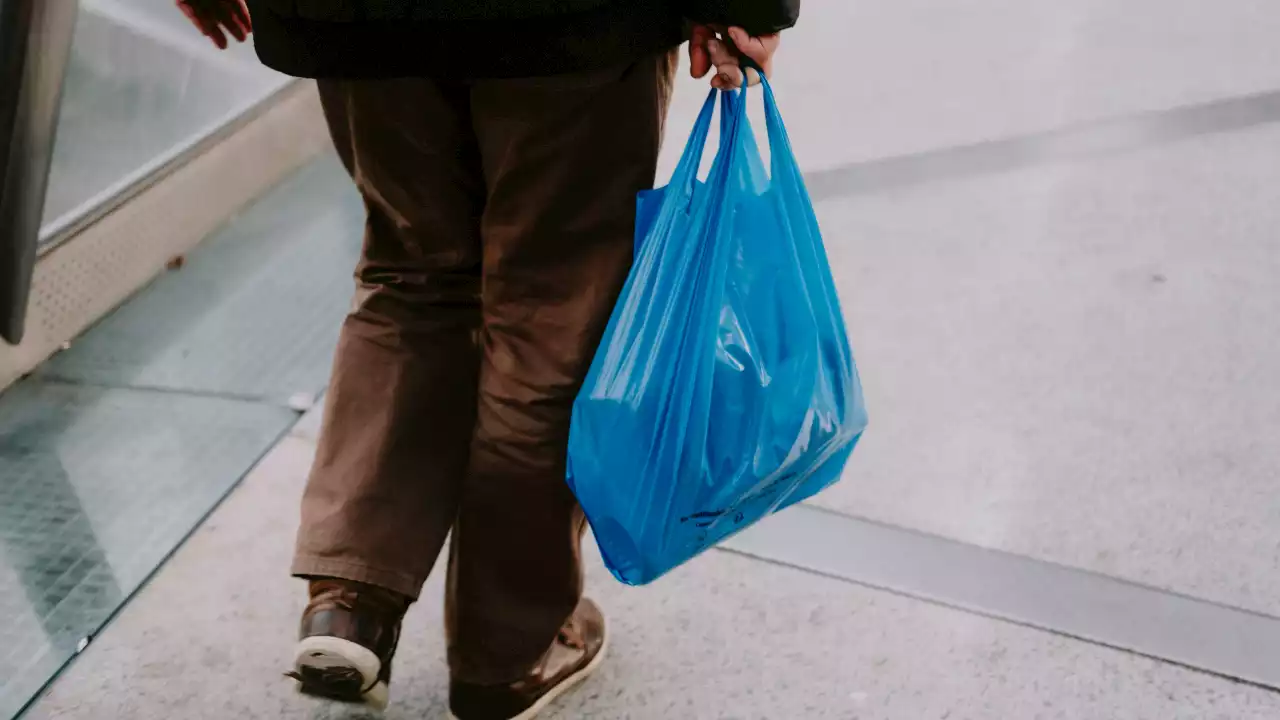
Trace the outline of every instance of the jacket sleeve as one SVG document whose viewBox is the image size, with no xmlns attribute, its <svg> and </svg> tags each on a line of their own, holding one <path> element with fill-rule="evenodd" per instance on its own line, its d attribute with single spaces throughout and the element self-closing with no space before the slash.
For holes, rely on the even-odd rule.
<svg viewBox="0 0 1280 720">
<path fill-rule="evenodd" d="M 774 33 L 794 26 L 799 18 L 801 0 L 685 0 L 685 14 L 688 19 L 698 23 L 742 27 L 753 36 Z"/>
</svg>

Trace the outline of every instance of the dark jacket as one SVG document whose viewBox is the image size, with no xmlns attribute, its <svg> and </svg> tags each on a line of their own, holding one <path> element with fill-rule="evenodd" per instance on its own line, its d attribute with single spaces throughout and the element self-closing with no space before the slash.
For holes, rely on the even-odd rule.
<svg viewBox="0 0 1280 720">
<path fill-rule="evenodd" d="M 584 71 L 627 62 L 681 43 L 685 19 L 741 25 L 755 33 L 768 32 L 790 26 L 798 13 L 800 0 L 248 0 L 253 22 L 256 49 L 264 64 L 289 75 L 316 78 L 378 78 L 416 76 L 459 79 L 534 76 Z"/>
</svg>

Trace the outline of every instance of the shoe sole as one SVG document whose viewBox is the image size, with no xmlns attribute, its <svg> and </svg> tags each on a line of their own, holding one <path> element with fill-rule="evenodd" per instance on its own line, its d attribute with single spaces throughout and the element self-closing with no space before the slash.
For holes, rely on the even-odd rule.
<svg viewBox="0 0 1280 720">
<path fill-rule="evenodd" d="M 300 681 L 299 691 L 312 696 L 349 703 L 365 703 L 376 709 L 385 709 L 389 699 L 389 688 L 385 682 L 377 680 L 381 671 L 381 662 L 375 653 L 357 643 L 331 636 L 313 636 L 302 640 L 296 646 L 293 676 Z"/>
<path fill-rule="evenodd" d="M 592 675 L 604 661 L 609 647 L 610 636 L 606 620 L 604 627 L 604 639 L 600 649 L 592 660 L 581 669 L 558 684 L 541 697 L 529 708 L 508 720 L 533 720 L 540 713 L 557 700 L 582 683 Z M 459 720 L 456 715 L 450 714 L 451 720 Z"/>
</svg>

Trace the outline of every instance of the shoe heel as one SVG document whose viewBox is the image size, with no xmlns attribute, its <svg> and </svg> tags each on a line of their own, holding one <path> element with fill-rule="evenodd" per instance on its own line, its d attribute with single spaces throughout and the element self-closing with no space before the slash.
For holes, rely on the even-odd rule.
<svg viewBox="0 0 1280 720">
<path fill-rule="evenodd" d="M 298 643 L 295 653 L 294 672 L 290 675 L 299 681 L 299 691 L 305 694 L 343 702 L 366 703 L 378 709 L 386 708 L 390 691 L 385 682 L 378 681 L 382 663 L 373 652 L 357 644 L 340 638 L 328 636 L 315 636 L 304 639 Z"/>
</svg>

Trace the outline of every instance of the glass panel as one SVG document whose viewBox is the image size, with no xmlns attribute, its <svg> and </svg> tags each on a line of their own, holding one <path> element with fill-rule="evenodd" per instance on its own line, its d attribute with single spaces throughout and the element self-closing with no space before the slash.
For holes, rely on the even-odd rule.
<svg viewBox="0 0 1280 720">
<path fill-rule="evenodd" d="M 45 209 L 42 235 L 46 238 L 129 188 L 184 150 L 237 117 L 284 84 L 288 79 L 259 65 L 249 44 L 220 52 L 191 27 L 171 0 L 82 0 L 66 81 Z"/>
<path fill-rule="evenodd" d="M 202 243 L 182 271 L 164 274 L 29 377 L 0 394 L 0 720 L 10 720 L 136 590 L 196 524 L 298 417 L 285 405 L 293 395 L 315 396 L 326 383 L 343 313 L 349 307 L 350 273 L 362 243 L 363 206 L 336 157 L 330 155 L 292 176 Z"/>
<path fill-rule="evenodd" d="M 0 593 L 0 718 L 11 718 L 112 614 L 115 610 L 294 419 L 291 411 L 268 405 L 174 393 L 151 393 L 65 384 L 25 382 L 0 395 Z"/>
</svg>

